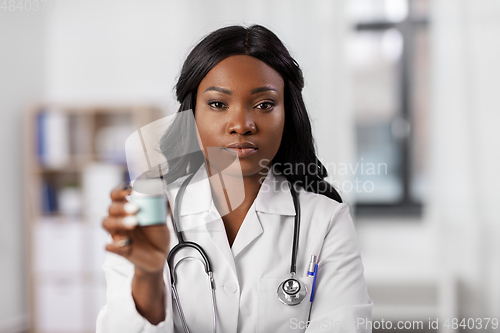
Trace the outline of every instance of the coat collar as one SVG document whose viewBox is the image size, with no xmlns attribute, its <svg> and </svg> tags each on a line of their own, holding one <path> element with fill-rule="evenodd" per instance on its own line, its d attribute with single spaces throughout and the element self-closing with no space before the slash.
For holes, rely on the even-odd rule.
<svg viewBox="0 0 500 333">
<path fill-rule="evenodd" d="M 284 176 L 274 174 L 271 167 L 270 168 L 255 200 L 255 210 L 265 213 L 292 216 L 295 216 L 295 209 L 288 182 Z M 181 202 L 180 211 L 180 216 L 192 215 L 216 210 L 211 193 L 211 186 L 205 164 L 203 164 L 192 178 L 187 187 Z M 169 195 L 170 202 L 173 203 L 173 198 L 175 198 L 182 183 L 187 177 L 183 177 L 170 186 Z M 171 204 L 171 208 L 175 209 L 173 204 Z"/>
<path fill-rule="evenodd" d="M 296 216 L 293 200 L 288 182 L 284 176 L 280 175 L 275 175 L 272 170 L 274 169 L 271 167 L 263 183 L 255 200 L 255 207 L 256 211 L 273 214 L 292 216 Z"/>
</svg>

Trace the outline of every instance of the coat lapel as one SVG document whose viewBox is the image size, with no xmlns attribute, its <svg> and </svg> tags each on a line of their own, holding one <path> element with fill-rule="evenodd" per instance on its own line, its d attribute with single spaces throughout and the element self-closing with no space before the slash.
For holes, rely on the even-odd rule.
<svg viewBox="0 0 500 333">
<path fill-rule="evenodd" d="M 247 247 L 263 233 L 263 228 L 262 224 L 269 220 L 260 221 L 257 211 L 269 214 L 295 216 L 295 210 L 292 197 L 288 186 L 284 177 L 274 175 L 270 170 L 264 181 L 254 202 L 247 213 L 233 244 L 232 249 L 233 256 L 236 257 Z M 265 216 L 266 214 L 261 215 Z"/>
<path fill-rule="evenodd" d="M 260 236 L 263 232 L 262 223 L 266 222 L 259 219 L 257 212 L 280 215 L 295 216 L 293 201 L 285 176 L 277 176 L 269 171 L 254 202 L 247 213 L 233 244 L 232 249 L 229 245 L 223 221 L 212 199 L 210 183 L 205 167 L 201 167 L 188 185 L 180 205 L 180 228 L 185 234 L 187 239 L 191 239 L 202 246 L 211 246 L 207 243 L 206 232 L 210 235 L 211 242 L 215 245 L 236 274 L 235 263 L 234 259 Z M 182 180 L 170 188 L 169 198 L 175 198 Z"/>
<path fill-rule="evenodd" d="M 231 248 L 233 256 L 236 257 L 261 234 L 263 233 L 263 229 L 261 224 L 257 216 L 255 209 L 255 202 L 254 202 L 247 213 L 243 222 L 239 230 Z"/>
</svg>

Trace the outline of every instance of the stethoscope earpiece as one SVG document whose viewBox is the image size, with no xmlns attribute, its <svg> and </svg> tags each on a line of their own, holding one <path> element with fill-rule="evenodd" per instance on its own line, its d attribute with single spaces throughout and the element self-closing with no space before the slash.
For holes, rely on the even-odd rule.
<svg viewBox="0 0 500 333">
<path fill-rule="evenodd" d="M 290 278 L 282 282 L 279 286 L 277 292 L 278 298 L 283 304 L 291 306 L 298 305 L 304 300 L 307 293 L 307 286 L 302 282 L 294 278 Z"/>
</svg>

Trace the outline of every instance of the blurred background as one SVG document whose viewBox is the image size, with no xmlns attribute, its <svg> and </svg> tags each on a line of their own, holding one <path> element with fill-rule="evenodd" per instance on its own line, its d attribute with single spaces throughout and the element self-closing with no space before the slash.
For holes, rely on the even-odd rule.
<svg viewBox="0 0 500 333">
<path fill-rule="evenodd" d="M 393 329 L 378 328 L 375 332 L 499 332 L 500 304 L 500 206 L 497 191 L 500 184 L 500 80 L 500 0 L 315 0 L 190 1 L 0 0 L 0 170 L 6 186 L 0 193 L 0 332 L 94 332 L 96 315 L 105 301 L 105 283 L 102 268 L 106 235 L 99 225 L 106 212 L 109 190 L 126 177 L 123 141 L 136 129 L 177 109 L 173 88 L 182 63 L 191 47 L 210 31 L 232 24 L 264 24 L 283 40 L 304 71 L 306 83 L 304 96 L 313 124 L 319 156 L 330 171 L 329 178 L 350 205 L 360 243 L 370 295 L 374 302 L 373 319 L 391 321 Z M 406 327 L 397 331 L 396 322 L 403 321 Z"/>
</svg>

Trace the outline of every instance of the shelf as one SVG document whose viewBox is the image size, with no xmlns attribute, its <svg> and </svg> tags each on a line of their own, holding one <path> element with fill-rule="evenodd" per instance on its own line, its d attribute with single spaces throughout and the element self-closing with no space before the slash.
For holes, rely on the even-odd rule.
<svg viewBox="0 0 500 333">
<path fill-rule="evenodd" d="M 85 165 L 92 163 L 108 163 L 108 162 L 97 159 L 95 155 L 82 155 L 78 156 L 74 156 L 70 157 L 73 161 L 63 166 L 59 167 L 46 167 L 38 164 L 33 166 L 33 172 L 39 174 L 62 173 L 72 173 L 81 172 Z M 114 164 L 126 171 L 126 164 L 118 164 L 112 163 Z"/>
<path fill-rule="evenodd" d="M 102 266 L 105 256 L 105 245 L 109 236 L 101 226 L 102 218 L 106 216 L 110 201 L 109 191 L 128 177 L 124 153 L 125 139 L 137 129 L 160 118 L 160 108 L 136 105 L 77 105 L 53 103 L 33 105 L 26 113 L 24 121 L 25 161 L 24 177 L 25 181 L 27 230 L 28 291 L 31 332 L 52 333 L 66 331 L 81 333 L 90 332 L 95 328 L 95 322 L 98 311 L 104 305 L 106 285 Z"/>
</svg>

